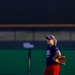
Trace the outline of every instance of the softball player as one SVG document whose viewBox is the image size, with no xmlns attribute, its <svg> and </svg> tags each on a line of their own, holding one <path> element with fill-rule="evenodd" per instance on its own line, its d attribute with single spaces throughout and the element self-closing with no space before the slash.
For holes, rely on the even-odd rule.
<svg viewBox="0 0 75 75">
<path fill-rule="evenodd" d="M 60 69 L 60 65 L 53 60 L 59 56 L 61 56 L 61 55 L 60 51 L 56 45 L 57 43 L 57 41 L 53 35 L 49 35 L 49 36 L 44 37 L 47 39 L 47 44 L 48 44 L 47 48 L 46 59 L 46 67 L 44 73 L 44 75 L 59 75 Z"/>
</svg>

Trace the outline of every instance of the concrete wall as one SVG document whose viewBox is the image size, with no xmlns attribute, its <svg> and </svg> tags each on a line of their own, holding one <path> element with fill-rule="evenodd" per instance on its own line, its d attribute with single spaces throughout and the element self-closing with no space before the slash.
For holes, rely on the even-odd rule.
<svg viewBox="0 0 75 75">
<path fill-rule="evenodd" d="M 29 40 L 27 41 L 39 40 L 43 40 L 44 42 L 45 38 L 43 38 L 47 35 L 52 34 L 55 36 L 58 41 L 75 41 L 75 31 L 0 31 L 0 41 L 14 41 L 15 40 L 20 41 L 24 41 Z"/>
</svg>

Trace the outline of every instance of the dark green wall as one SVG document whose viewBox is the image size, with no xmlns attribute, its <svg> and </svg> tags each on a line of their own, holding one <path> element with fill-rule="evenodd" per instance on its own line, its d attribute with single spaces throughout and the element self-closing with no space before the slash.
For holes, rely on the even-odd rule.
<svg viewBox="0 0 75 75">
<path fill-rule="evenodd" d="M 32 63 L 33 61 L 32 66 L 32 75 L 42 75 L 44 71 L 45 67 L 45 50 L 40 50 L 34 51 L 33 49 L 32 54 Z M 75 60 L 74 59 L 75 55 L 75 51 L 73 50 L 61 50 L 62 55 L 65 55 L 66 57 L 66 63 L 67 64 L 63 65 L 60 66 L 61 70 L 60 71 L 60 75 L 75 75 L 75 65 L 74 67 Z"/>
<path fill-rule="evenodd" d="M 8 74 L 11 75 L 9 74 L 20 75 L 28 75 L 28 50 L 0 50 L 0 75 L 3 74 Z M 31 75 L 43 75 L 44 69 L 45 69 L 45 65 L 46 55 L 45 57 L 46 51 L 44 50 L 31 50 Z M 61 67 L 60 75 L 67 75 L 65 74 L 70 75 L 75 75 L 75 65 L 74 67 L 75 59 L 74 61 L 75 54 L 75 50 L 61 50 L 62 55 L 65 55 L 67 59 L 66 58 L 67 62 L 66 60 L 66 65 L 63 66 L 62 64 Z"/>
<path fill-rule="evenodd" d="M 45 58 L 46 52 L 45 50 L 32 50 L 32 68 L 31 66 L 32 70 L 31 68 L 32 72 L 32 75 L 43 75 L 43 72 L 45 67 L 45 63 L 46 57 Z"/>
<path fill-rule="evenodd" d="M 61 66 L 61 71 L 60 75 L 75 75 L 75 65 L 74 67 L 75 59 L 74 61 L 75 54 L 75 50 L 63 50 L 61 51 L 63 56 L 64 54 L 66 57 L 66 65 L 65 66 Z"/>
<path fill-rule="evenodd" d="M 0 50 L 0 75 L 3 74 L 12 75 L 10 74 L 14 75 L 18 75 L 16 74 L 20 75 L 24 75 L 25 74 L 26 75 L 27 74 L 27 70 L 28 64 L 27 66 L 28 62 L 27 59 L 28 61 L 28 51 L 27 50 L 23 51 L 25 50 Z"/>
</svg>

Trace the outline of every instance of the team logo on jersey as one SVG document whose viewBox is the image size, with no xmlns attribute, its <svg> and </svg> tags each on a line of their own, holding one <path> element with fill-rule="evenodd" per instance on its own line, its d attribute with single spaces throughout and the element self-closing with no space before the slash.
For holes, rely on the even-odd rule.
<svg viewBox="0 0 75 75">
<path fill-rule="evenodd" d="M 50 50 L 47 50 L 46 55 L 48 58 L 51 54 L 50 53 Z"/>
</svg>

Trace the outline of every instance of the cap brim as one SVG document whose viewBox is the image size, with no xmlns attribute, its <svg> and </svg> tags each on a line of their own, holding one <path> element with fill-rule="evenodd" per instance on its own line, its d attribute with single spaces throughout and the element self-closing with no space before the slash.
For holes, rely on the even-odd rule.
<svg viewBox="0 0 75 75">
<path fill-rule="evenodd" d="M 46 36 L 45 38 L 48 40 L 49 40 L 51 39 Z"/>
</svg>

